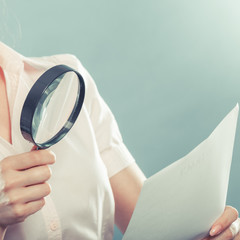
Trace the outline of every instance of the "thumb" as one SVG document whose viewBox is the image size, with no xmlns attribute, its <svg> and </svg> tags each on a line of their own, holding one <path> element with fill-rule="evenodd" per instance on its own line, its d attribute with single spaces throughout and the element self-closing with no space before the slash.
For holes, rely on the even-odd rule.
<svg viewBox="0 0 240 240">
<path fill-rule="evenodd" d="M 216 221 L 213 225 L 210 231 L 210 236 L 215 236 L 222 232 L 224 230 L 228 228 L 238 217 L 238 211 L 234 208 L 230 206 L 226 206 L 224 211 L 220 218 L 216 220 Z"/>
</svg>

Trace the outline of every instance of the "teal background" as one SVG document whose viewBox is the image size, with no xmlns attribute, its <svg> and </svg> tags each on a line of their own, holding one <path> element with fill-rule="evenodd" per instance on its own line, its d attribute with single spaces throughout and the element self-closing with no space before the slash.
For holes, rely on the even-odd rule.
<svg viewBox="0 0 240 240">
<path fill-rule="evenodd" d="M 38 1 L 34 0 L 9 0 L 5 2 L 2 0 L 0 8 L 0 31 L 2 41 L 26 56 L 40 56 L 61 53 L 70 53 L 75 54 L 89 71 L 95 80 L 100 92 L 114 113 L 126 144 L 145 174 L 149 176 L 185 155 L 209 135 L 215 127 L 240 99 L 240 2 L 236 0 L 152 0 L 145 1 L 129 0 L 114 1 L 72 0 L 65 1 L 49 0 Z M 240 163 L 240 130 L 238 126 L 234 151 L 227 203 L 240 209 L 239 177 Z M 121 239 L 121 235 L 116 229 L 115 240 Z"/>
</svg>

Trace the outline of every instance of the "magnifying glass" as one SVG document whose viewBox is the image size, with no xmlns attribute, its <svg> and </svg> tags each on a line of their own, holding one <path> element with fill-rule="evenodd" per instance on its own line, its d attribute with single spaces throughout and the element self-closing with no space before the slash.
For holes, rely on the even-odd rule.
<svg viewBox="0 0 240 240">
<path fill-rule="evenodd" d="M 85 87 L 84 80 L 80 73 L 65 65 L 58 65 L 49 69 L 41 75 L 31 89 L 27 96 L 22 109 L 20 122 L 20 126 L 23 137 L 34 144 L 39 149 L 44 149 L 49 147 L 61 140 L 70 130 L 77 119 L 83 104 L 85 93 Z"/>
</svg>

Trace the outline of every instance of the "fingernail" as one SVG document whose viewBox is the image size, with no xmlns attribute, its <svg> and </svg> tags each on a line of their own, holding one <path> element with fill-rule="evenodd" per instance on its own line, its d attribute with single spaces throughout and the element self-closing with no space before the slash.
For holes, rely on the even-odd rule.
<svg viewBox="0 0 240 240">
<path fill-rule="evenodd" d="M 221 225 L 217 225 L 213 227 L 210 232 L 210 236 L 214 236 L 220 233 L 222 229 Z"/>
</svg>

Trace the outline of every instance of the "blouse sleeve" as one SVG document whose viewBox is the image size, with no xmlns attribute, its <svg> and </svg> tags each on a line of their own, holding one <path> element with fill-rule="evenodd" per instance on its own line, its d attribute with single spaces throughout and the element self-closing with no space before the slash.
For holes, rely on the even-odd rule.
<svg viewBox="0 0 240 240">
<path fill-rule="evenodd" d="M 82 69 L 84 77 L 86 84 L 86 88 L 85 105 L 89 113 L 89 114 L 95 134 L 96 139 L 99 151 L 102 159 L 107 169 L 109 178 L 128 166 L 135 161 L 123 142 L 117 123 L 111 111 L 103 99 L 100 95 L 98 91 L 95 83 L 89 73 L 84 69 Z"/>
</svg>

